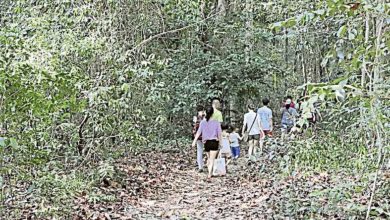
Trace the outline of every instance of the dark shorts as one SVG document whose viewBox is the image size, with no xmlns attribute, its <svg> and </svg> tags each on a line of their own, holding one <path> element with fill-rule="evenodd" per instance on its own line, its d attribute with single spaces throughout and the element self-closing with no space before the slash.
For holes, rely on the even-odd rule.
<svg viewBox="0 0 390 220">
<path fill-rule="evenodd" d="M 268 130 L 263 130 L 264 134 L 269 137 L 272 137 L 273 134 L 272 131 Z"/>
<path fill-rule="evenodd" d="M 248 137 L 248 141 L 253 140 L 260 140 L 260 134 L 255 134 L 257 135 L 249 135 Z"/>
<path fill-rule="evenodd" d="M 207 140 L 204 144 L 205 152 L 216 151 L 218 151 L 219 147 L 219 142 L 216 140 Z"/>
</svg>

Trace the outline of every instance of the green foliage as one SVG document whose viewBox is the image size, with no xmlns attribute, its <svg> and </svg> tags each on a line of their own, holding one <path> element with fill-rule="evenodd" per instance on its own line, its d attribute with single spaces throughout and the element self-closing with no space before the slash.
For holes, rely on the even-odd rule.
<svg viewBox="0 0 390 220">
<path fill-rule="evenodd" d="M 50 0 L 16 1 L 5 0 L 0 2 L 0 125 L 4 139 L 0 139 L 0 188 L 4 187 L 0 199 L 3 203 L 13 196 L 13 187 L 17 185 L 34 198 L 34 203 L 39 205 L 38 218 L 58 217 L 71 210 L 71 197 L 82 191 L 93 191 L 87 198 L 92 202 L 116 200 L 89 189 L 109 179 L 119 178 L 113 164 L 115 160 L 149 148 L 157 149 L 169 145 L 180 149 L 190 135 L 191 117 L 197 104 L 208 104 L 211 97 L 222 97 L 224 118 L 235 123 L 241 120 L 248 100 L 258 104 L 263 97 L 270 97 L 272 109 L 277 109 L 282 98 L 289 93 L 311 96 L 307 106 L 319 103 L 325 120 L 321 123 L 321 138 L 327 139 L 327 145 L 316 139 L 295 143 L 286 162 L 309 169 L 358 169 L 364 167 L 370 170 L 374 167 L 372 156 L 379 151 L 365 146 L 383 145 L 388 139 L 389 114 L 384 107 L 389 105 L 389 30 L 389 4 L 384 1 L 363 1 L 356 6 L 345 1 L 274 1 L 265 3 L 236 1 L 226 5 L 226 11 L 218 11 L 218 1 L 54 1 Z M 363 16 L 368 16 L 369 31 Z M 308 122 L 302 119 L 301 125 Z"/>
<path fill-rule="evenodd" d="M 301 169 L 323 171 L 328 171 L 332 172 L 342 170 L 347 170 L 363 172 L 371 171 L 375 169 L 375 161 L 369 159 L 376 155 L 377 151 L 373 150 L 369 152 L 365 146 L 357 146 L 356 143 L 349 143 L 344 141 L 344 139 L 340 139 L 338 132 L 332 131 L 326 133 L 326 145 L 323 141 L 317 140 L 310 140 L 298 141 L 291 146 L 291 151 L 289 152 L 292 164 L 294 164 L 293 169 Z"/>
</svg>

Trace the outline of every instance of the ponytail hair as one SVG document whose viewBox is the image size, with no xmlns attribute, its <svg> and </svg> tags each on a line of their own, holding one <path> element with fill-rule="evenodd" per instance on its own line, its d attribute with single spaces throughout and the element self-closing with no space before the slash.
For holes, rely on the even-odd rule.
<svg viewBox="0 0 390 220">
<path fill-rule="evenodd" d="M 206 109 L 206 120 L 209 121 L 212 116 L 214 112 L 214 108 L 212 106 L 208 106 Z"/>
</svg>

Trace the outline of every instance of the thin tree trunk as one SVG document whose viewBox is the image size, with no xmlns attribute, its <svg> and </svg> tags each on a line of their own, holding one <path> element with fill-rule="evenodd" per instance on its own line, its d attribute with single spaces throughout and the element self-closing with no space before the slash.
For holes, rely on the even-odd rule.
<svg viewBox="0 0 390 220">
<path fill-rule="evenodd" d="M 378 111 L 383 108 L 377 93 L 380 82 L 381 77 L 380 75 L 382 66 L 381 64 L 380 43 L 381 45 L 383 27 L 384 21 L 384 17 L 379 15 L 375 23 L 375 27 L 376 29 L 375 34 L 376 40 L 375 44 L 376 48 L 375 56 L 373 64 L 373 84 L 372 88 L 374 92 L 373 93 L 371 108 L 371 116 L 375 123 L 375 146 L 379 146 L 378 153 L 377 166 L 377 170 L 375 176 L 373 185 L 371 188 L 371 193 L 366 215 L 366 219 L 370 219 L 370 213 L 373 201 L 375 195 L 378 176 L 379 171 L 381 167 L 382 155 L 383 142 L 382 138 L 382 134 L 383 126 L 380 119 L 378 119 Z M 382 0 L 377 3 L 381 4 L 385 4 L 383 0 Z"/>
<path fill-rule="evenodd" d="M 304 35 L 302 32 L 301 37 L 301 42 L 303 42 L 301 58 L 302 71 L 304 82 L 305 85 L 308 81 L 307 76 L 307 72 L 306 57 L 307 59 L 305 52 L 306 52 L 305 48 L 304 39 Z"/>
<path fill-rule="evenodd" d="M 294 65 L 293 71 L 294 75 L 298 70 L 299 60 L 299 52 L 297 48 L 299 44 L 299 38 L 296 38 L 295 51 L 294 62 L 293 66 Z"/>
<path fill-rule="evenodd" d="M 246 0 L 245 3 L 246 20 L 245 27 L 246 25 L 245 42 L 245 59 L 246 63 L 249 63 L 252 49 L 252 29 L 253 25 L 252 16 L 252 0 Z"/>
<path fill-rule="evenodd" d="M 365 43 L 367 46 L 369 39 L 370 28 L 369 24 L 370 18 L 368 13 L 367 11 L 365 22 Z M 361 74 L 362 72 L 361 82 L 361 86 L 363 90 L 365 86 L 365 85 L 367 69 L 366 66 L 365 58 L 363 55 L 363 60 Z"/>
<path fill-rule="evenodd" d="M 287 32 L 287 28 L 284 29 L 285 41 L 285 63 L 287 70 L 288 68 L 288 41 Z M 288 12 L 286 12 L 285 14 L 285 18 L 286 20 L 288 16 Z"/>
<path fill-rule="evenodd" d="M 384 22 L 384 18 L 379 18 L 376 27 L 377 27 L 376 38 L 376 52 L 374 62 L 374 66 L 373 71 L 374 77 L 373 81 L 374 85 L 373 88 L 375 92 L 377 89 L 381 78 L 380 73 L 381 66 L 380 63 L 380 48 L 382 37 L 382 31 Z"/>
<path fill-rule="evenodd" d="M 203 45 L 202 44 L 203 50 L 203 52 L 206 53 L 209 49 L 207 45 L 208 45 L 208 37 L 206 24 L 201 24 L 200 33 L 199 32 L 200 38 L 200 40 Z M 206 0 L 202 0 L 201 4 L 200 5 L 200 13 L 202 17 L 202 19 L 205 19 L 207 17 L 206 12 Z"/>
</svg>

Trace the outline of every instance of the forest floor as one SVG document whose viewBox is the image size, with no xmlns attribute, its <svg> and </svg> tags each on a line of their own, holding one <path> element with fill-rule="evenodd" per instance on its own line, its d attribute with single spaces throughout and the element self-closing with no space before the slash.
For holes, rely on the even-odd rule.
<svg viewBox="0 0 390 220">
<path fill-rule="evenodd" d="M 122 177 L 118 179 L 102 181 L 98 195 L 111 195 L 117 199 L 104 201 L 92 202 L 88 195 L 82 195 L 76 198 L 73 213 L 73 219 L 215 219 L 284 219 L 289 218 L 342 219 L 353 214 L 357 219 L 364 218 L 365 211 L 369 200 L 369 193 L 365 190 L 366 186 L 360 175 L 350 175 L 342 173 L 332 174 L 325 172 L 314 172 L 304 173 L 296 170 L 291 173 L 284 172 L 280 166 L 281 162 L 286 156 L 286 146 L 275 144 L 266 147 L 263 153 L 255 161 L 249 160 L 244 156 L 239 159 L 236 164 L 229 164 L 228 173 L 226 177 L 213 177 L 209 183 L 206 178 L 208 173 L 198 173 L 196 163 L 196 153 L 194 149 L 189 148 L 142 153 L 117 163 L 116 168 Z M 374 202 L 373 207 L 377 212 L 377 217 L 385 218 L 390 216 L 383 207 L 379 207 L 379 203 L 389 201 L 388 197 Z M 247 149 L 243 148 L 242 153 Z"/>
</svg>

